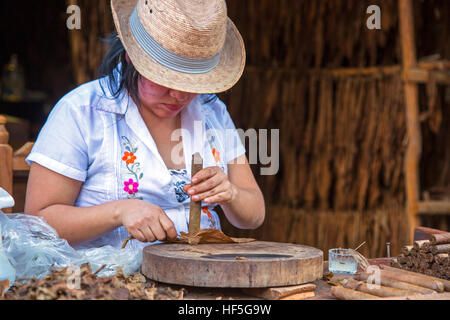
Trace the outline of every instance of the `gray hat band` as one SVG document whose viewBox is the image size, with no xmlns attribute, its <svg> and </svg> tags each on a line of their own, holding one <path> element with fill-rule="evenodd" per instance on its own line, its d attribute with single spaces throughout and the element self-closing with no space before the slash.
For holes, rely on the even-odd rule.
<svg viewBox="0 0 450 320">
<path fill-rule="evenodd" d="M 221 52 L 211 58 L 203 59 L 194 59 L 180 56 L 169 51 L 161 45 L 147 32 L 139 19 L 138 12 L 137 13 L 137 6 L 130 17 L 130 28 L 136 40 L 145 52 L 156 61 L 162 65 L 173 70 L 190 74 L 201 74 L 206 73 L 214 69 L 220 63 Z"/>
</svg>

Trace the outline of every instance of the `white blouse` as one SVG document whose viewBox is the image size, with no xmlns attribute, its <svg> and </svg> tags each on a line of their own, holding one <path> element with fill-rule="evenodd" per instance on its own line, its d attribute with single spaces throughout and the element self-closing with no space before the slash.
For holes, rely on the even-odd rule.
<svg viewBox="0 0 450 320">
<path fill-rule="evenodd" d="M 62 98 L 54 108 L 40 133 L 35 145 L 26 161 L 30 164 L 35 162 L 55 172 L 83 183 L 80 193 L 75 203 L 76 207 L 88 207 L 122 199 L 141 199 L 160 206 L 174 223 L 177 232 L 188 232 L 190 198 L 183 194 L 182 186 L 190 181 L 192 156 L 196 152 L 200 152 L 204 162 L 204 167 L 219 166 L 227 174 L 227 164 L 245 153 L 245 149 L 233 122 L 225 106 L 217 97 L 210 95 L 199 95 L 181 112 L 182 128 L 179 136 L 173 140 L 178 141 L 181 135 L 186 170 L 175 172 L 168 169 L 159 153 L 156 145 L 139 112 L 137 107 L 128 94 L 122 94 L 119 98 L 113 99 L 105 84 L 103 93 L 99 79 L 79 87 Z M 76 250 L 109 245 L 118 248 L 129 235 L 123 226 L 100 237 L 75 246 Z M 202 212 L 201 228 L 220 228 L 220 222 L 213 204 L 204 204 Z M 147 245 L 134 240 L 127 245 L 133 247 L 142 247 Z"/>
</svg>

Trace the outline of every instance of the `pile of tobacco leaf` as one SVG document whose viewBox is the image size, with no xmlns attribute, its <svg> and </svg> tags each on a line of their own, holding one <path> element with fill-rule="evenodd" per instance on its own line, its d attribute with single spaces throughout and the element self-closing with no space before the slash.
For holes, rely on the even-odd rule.
<svg viewBox="0 0 450 320">
<path fill-rule="evenodd" d="M 78 281 L 75 280 L 73 271 L 68 268 L 56 270 L 41 280 L 35 279 L 22 279 L 21 284 L 15 283 L 7 293 L 0 289 L 0 300 L 183 300 L 186 289 L 176 290 L 148 281 L 143 275 L 138 273 L 131 276 L 125 276 L 120 268 L 118 268 L 115 276 L 102 278 L 97 277 L 99 270 L 93 274 L 89 264 L 85 264 L 81 266 Z"/>
</svg>

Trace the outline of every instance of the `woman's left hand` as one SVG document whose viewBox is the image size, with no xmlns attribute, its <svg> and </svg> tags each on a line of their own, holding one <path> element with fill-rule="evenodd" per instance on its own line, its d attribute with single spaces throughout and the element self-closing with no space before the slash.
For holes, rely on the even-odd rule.
<svg viewBox="0 0 450 320">
<path fill-rule="evenodd" d="M 192 179 L 192 184 L 186 185 L 183 189 L 191 196 L 193 201 L 203 201 L 206 203 L 213 203 L 224 204 L 231 203 L 237 195 L 237 188 L 229 180 L 227 175 L 218 167 L 209 167 L 198 172 Z"/>
</svg>

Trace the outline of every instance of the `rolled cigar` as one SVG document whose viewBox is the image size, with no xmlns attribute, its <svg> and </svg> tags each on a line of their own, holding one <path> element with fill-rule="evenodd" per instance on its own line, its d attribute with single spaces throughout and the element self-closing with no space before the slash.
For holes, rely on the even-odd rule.
<svg viewBox="0 0 450 320">
<path fill-rule="evenodd" d="M 413 267 L 414 263 L 414 259 L 415 261 L 414 257 L 410 256 L 409 256 L 406 264 L 408 268 L 409 266 L 409 268 Z"/>
<path fill-rule="evenodd" d="M 404 246 L 402 249 L 402 254 L 405 256 L 409 256 L 411 253 L 412 248 L 413 250 L 413 246 L 411 245 L 409 246 Z"/>
<path fill-rule="evenodd" d="M 335 286 L 331 288 L 331 293 L 337 298 L 343 300 L 375 300 L 380 299 L 379 297 L 359 291 L 354 290 L 346 288 L 339 286 Z"/>
<path fill-rule="evenodd" d="M 427 279 L 425 275 L 414 273 L 414 275 L 406 274 L 412 271 L 398 270 L 401 272 L 396 272 L 385 270 L 381 270 L 382 277 L 394 278 L 400 281 L 406 282 L 434 290 L 438 292 L 444 292 L 444 287 L 443 283 L 435 278 L 432 280 Z"/>
<path fill-rule="evenodd" d="M 435 257 L 433 254 L 429 253 L 421 253 L 420 255 L 420 259 L 423 261 L 429 262 L 430 263 L 434 261 Z"/>
<path fill-rule="evenodd" d="M 396 258 L 395 258 L 391 260 L 390 265 L 393 267 L 399 268 L 403 267 L 401 265 Z"/>
<path fill-rule="evenodd" d="M 428 240 L 417 240 L 419 241 L 415 241 L 413 247 L 417 250 L 415 251 L 419 251 L 425 243 L 428 243 L 429 245 L 430 241 Z"/>
<path fill-rule="evenodd" d="M 435 255 L 437 254 L 444 253 L 450 253 L 450 244 L 441 244 L 437 245 L 432 245 L 430 249 L 431 249 L 431 253 Z"/>
<path fill-rule="evenodd" d="M 395 279 L 381 276 L 379 280 L 380 280 L 380 285 L 382 285 L 388 287 L 402 289 L 417 292 L 415 293 L 426 294 L 431 294 L 436 293 L 436 291 L 431 289 L 422 287 L 412 284 L 405 282 L 399 281 Z M 358 277 L 358 279 L 362 281 L 367 281 L 371 275 L 367 273 L 361 273 Z"/>
<path fill-rule="evenodd" d="M 427 275 L 419 274 L 410 271 L 398 269 L 383 265 L 380 265 L 381 271 L 385 276 L 397 279 L 399 280 L 435 290 L 439 292 L 443 292 L 445 288 L 445 290 L 450 292 L 450 281 L 436 278 Z"/>
<path fill-rule="evenodd" d="M 413 296 L 401 297 L 394 297 L 382 298 L 382 300 L 449 300 L 450 298 L 450 293 L 434 293 L 436 294 L 425 295 L 421 295 L 421 294 Z"/>
<path fill-rule="evenodd" d="M 434 256 L 434 261 L 439 264 L 445 264 L 445 262 L 449 260 L 449 254 L 447 253 L 441 253 L 443 254 L 438 254 Z"/>
<path fill-rule="evenodd" d="M 450 242 L 450 233 L 444 233 L 440 234 L 435 234 L 431 236 L 430 240 L 431 244 L 435 245 L 438 244 L 449 244 Z"/>
<path fill-rule="evenodd" d="M 428 270 L 425 270 L 424 274 L 428 276 L 431 276 L 432 277 L 434 273 L 433 272 L 431 269 L 426 269 Z"/>
<path fill-rule="evenodd" d="M 431 267 L 431 268 L 435 273 L 438 272 L 439 272 L 440 268 L 441 270 L 440 264 L 436 263 L 433 263 Z"/>
<path fill-rule="evenodd" d="M 429 262 L 425 260 L 421 260 L 420 264 L 420 268 L 423 272 L 428 269 L 430 268 L 430 264 Z"/>
<path fill-rule="evenodd" d="M 401 264 L 406 264 L 409 258 L 410 257 L 405 256 L 402 254 L 401 254 L 397 257 L 397 261 Z"/>
<path fill-rule="evenodd" d="M 351 289 L 359 291 L 380 297 L 404 296 L 412 295 L 416 294 L 416 292 L 408 290 L 389 287 L 384 286 L 380 285 L 374 285 L 368 284 L 364 282 L 351 279 L 347 279 L 342 281 L 345 288 Z"/>
<path fill-rule="evenodd" d="M 421 251 L 429 253 L 427 252 L 430 252 L 431 247 L 431 245 L 432 247 L 431 242 L 426 242 L 428 243 L 424 243 L 421 248 Z"/>
</svg>

